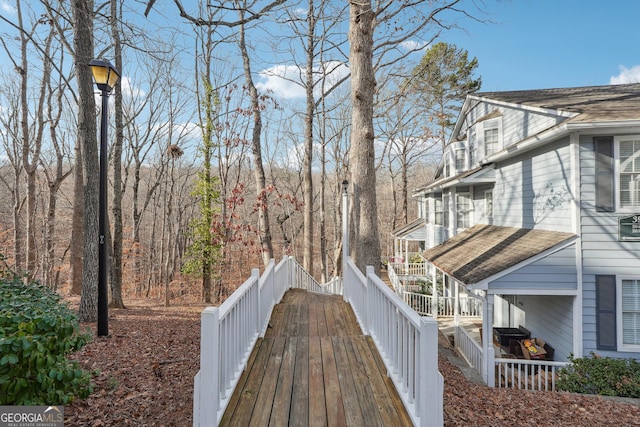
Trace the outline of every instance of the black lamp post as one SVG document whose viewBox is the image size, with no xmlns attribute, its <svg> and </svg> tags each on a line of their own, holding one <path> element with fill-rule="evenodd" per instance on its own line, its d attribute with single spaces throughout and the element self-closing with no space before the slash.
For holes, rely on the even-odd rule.
<svg viewBox="0 0 640 427">
<path fill-rule="evenodd" d="M 106 235 L 107 211 L 107 165 L 108 161 L 107 150 L 107 135 L 108 97 L 120 77 L 119 73 L 109 61 L 95 59 L 89 62 L 97 87 L 101 92 L 102 105 L 101 114 L 99 185 L 99 253 L 98 276 L 98 311 L 97 336 L 108 336 L 108 305 L 107 282 L 107 258 Z"/>
</svg>

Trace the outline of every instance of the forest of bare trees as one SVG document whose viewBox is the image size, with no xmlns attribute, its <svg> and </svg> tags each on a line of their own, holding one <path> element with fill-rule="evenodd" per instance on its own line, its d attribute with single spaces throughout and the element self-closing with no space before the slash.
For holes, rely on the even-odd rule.
<svg viewBox="0 0 640 427">
<path fill-rule="evenodd" d="M 443 146 L 442 111 L 424 96 L 431 83 L 414 84 L 419 77 L 414 71 L 434 42 L 468 18 L 481 13 L 475 1 L 332 1 L 238 0 L 222 2 L 91 0 L 7 1 L 0 20 L 0 264 L 63 293 L 94 292 L 96 279 L 99 97 L 87 63 L 94 58 L 104 58 L 115 64 L 122 76 L 109 100 L 108 222 L 110 294 L 116 306 L 125 306 L 127 297 L 158 297 L 170 305 L 171 299 L 183 297 L 213 301 L 226 297 L 255 267 L 288 254 L 295 256 L 322 282 L 341 272 L 341 182 L 350 181 L 353 255 L 358 265 L 375 264 L 392 249 L 391 231 L 416 217 L 411 191 L 430 180 Z"/>
</svg>

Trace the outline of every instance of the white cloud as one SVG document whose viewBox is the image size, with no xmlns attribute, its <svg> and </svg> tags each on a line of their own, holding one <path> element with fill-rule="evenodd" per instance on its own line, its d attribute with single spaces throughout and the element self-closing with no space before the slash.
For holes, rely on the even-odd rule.
<svg viewBox="0 0 640 427">
<path fill-rule="evenodd" d="M 130 78 L 124 75 L 121 79 L 121 88 L 123 96 L 128 97 L 143 97 L 147 94 L 141 88 L 134 86 Z"/>
<path fill-rule="evenodd" d="M 625 66 L 619 66 L 620 72 L 617 76 L 610 77 L 610 84 L 617 84 L 636 83 L 640 82 L 640 65 L 636 65 L 630 68 L 626 68 Z"/>
<path fill-rule="evenodd" d="M 262 92 L 271 91 L 276 97 L 288 99 L 304 98 L 305 92 L 302 82 L 305 78 L 305 70 L 296 65 L 277 65 L 259 72 L 263 80 L 255 85 Z M 344 64 L 337 61 L 330 61 L 323 64 L 323 68 L 317 67 L 314 70 L 315 77 L 317 82 L 324 74 L 326 81 L 325 87 L 330 87 L 349 73 L 348 67 Z M 316 86 L 316 95 L 320 95 L 320 87 Z"/>
<path fill-rule="evenodd" d="M 7 1 L 3 0 L 0 0 L 0 10 L 8 14 L 14 15 L 18 12 L 17 11 L 14 6 L 10 5 Z"/>
<path fill-rule="evenodd" d="M 273 92 L 275 96 L 287 99 L 304 97 L 304 89 L 301 85 L 302 78 L 300 74 L 302 70 L 297 66 L 293 65 L 276 65 L 260 72 L 260 76 L 265 80 L 256 84 L 257 89 L 264 92 L 268 91 Z"/>
<path fill-rule="evenodd" d="M 426 49 L 428 45 L 429 44 L 425 42 L 421 42 L 414 40 L 407 40 L 400 43 L 401 47 L 408 51 L 414 51 Z"/>
</svg>

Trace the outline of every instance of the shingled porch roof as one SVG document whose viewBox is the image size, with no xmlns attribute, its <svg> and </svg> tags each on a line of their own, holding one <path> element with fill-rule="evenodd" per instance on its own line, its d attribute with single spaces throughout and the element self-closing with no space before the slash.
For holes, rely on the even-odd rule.
<svg viewBox="0 0 640 427">
<path fill-rule="evenodd" d="M 532 258 L 563 243 L 576 238 L 574 234 L 561 232 L 486 225 L 477 225 L 462 232 L 441 244 L 429 249 L 423 253 L 424 257 L 439 269 L 466 285 L 478 283 L 522 262 Z"/>
</svg>

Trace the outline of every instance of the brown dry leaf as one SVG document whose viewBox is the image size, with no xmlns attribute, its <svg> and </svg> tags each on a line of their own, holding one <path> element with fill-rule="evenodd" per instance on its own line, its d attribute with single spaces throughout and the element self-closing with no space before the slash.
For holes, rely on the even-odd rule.
<svg viewBox="0 0 640 427">
<path fill-rule="evenodd" d="M 192 425 L 193 379 L 199 367 L 200 323 L 200 307 L 162 307 L 146 300 L 128 301 L 129 309 L 110 309 L 110 327 L 111 338 L 94 340 L 73 357 L 86 369 L 99 370 L 100 374 L 94 378 L 94 393 L 88 399 L 76 401 L 65 407 L 65 426 L 174 426 L 179 427 Z M 603 399 L 599 397 L 560 393 L 494 389 L 467 381 L 457 367 L 441 355 L 438 366 L 445 380 L 444 407 L 445 426 L 551 426 L 640 426 L 640 407 Z M 163 372 L 160 376 L 154 374 L 154 365 Z"/>
</svg>

